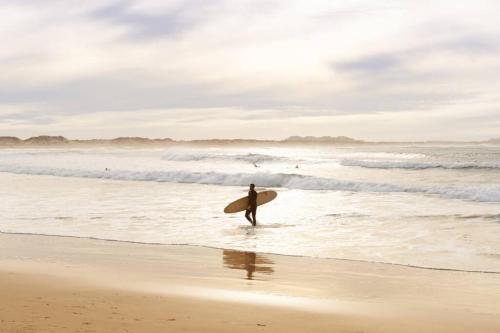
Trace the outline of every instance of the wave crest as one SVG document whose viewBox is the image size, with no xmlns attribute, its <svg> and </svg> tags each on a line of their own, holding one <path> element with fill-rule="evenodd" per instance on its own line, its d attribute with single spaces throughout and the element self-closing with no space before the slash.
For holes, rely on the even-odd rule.
<svg viewBox="0 0 500 333">
<path fill-rule="evenodd" d="M 340 165 L 347 166 L 351 166 L 367 168 L 382 169 L 409 169 L 413 170 L 434 169 L 500 169 L 500 164 L 488 162 L 479 163 L 475 162 L 453 162 L 449 163 L 443 162 L 425 162 L 403 161 L 385 161 L 363 160 L 343 160 Z"/>
<path fill-rule="evenodd" d="M 171 151 L 162 156 L 162 160 L 173 161 L 178 161 L 182 162 L 187 161 L 219 160 L 229 161 L 239 161 L 253 163 L 272 162 L 277 161 L 281 161 L 288 160 L 284 157 L 261 154 L 254 153 L 242 154 L 214 154 L 197 152 L 193 152 Z"/>
<path fill-rule="evenodd" d="M 274 173 L 261 172 L 257 173 L 229 173 L 207 172 L 171 171 L 91 170 L 56 168 L 28 166 L 0 165 L 0 172 L 19 174 L 40 175 L 102 179 L 138 181 L 148 181 L 182 183 L 192 183 L 231 186 L 246 186 L 251 183 L 264 187 L 312 190 L 347 191 L 356 192 L 388 192 L 432 194 L 447 198 L 469 200 L 483 202 L 500 202 L 500 188 L 492 186 L 459 187 L 445 186 L 423 187 L 407 186 L 384 183 L 361 182 L 347 181 L 294 174 Z"/>
</svg>

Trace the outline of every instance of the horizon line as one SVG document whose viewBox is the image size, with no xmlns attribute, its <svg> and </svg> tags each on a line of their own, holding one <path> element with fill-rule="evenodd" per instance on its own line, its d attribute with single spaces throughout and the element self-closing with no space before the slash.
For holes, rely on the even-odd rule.
<svg viewBox="0 0 500 333">
<path fill-rule="evenodd" d="M 130 140 L 168 141 L 177 142 L 229 141 L 246 141 L 269 142 L 323 142 L 327 143 L 337 140 L 341 143 L 361 143 L 431 143 L 435 142 L 452 143 L 479 143 L 500 142 L 500 137 L 496 138 L 491 138 L 479 140 L 455 140 L 441 139 L 413 140 L 409 141 L 401 140 L 366 140 L 345 136 L 313 136 L 309 135 L 305 136 L 294 135 L 279 139 L 249 138 L 215 138 L 193 139 L 183 139 L 168 137 L 153 137 L 155 138 L 138 136 L 121 136 L 109 138 L 89 138 L 85 139 L 81 138 L 69 138 L 62 135 L 37 135 L 24 138 L 15 136 L 5 135 L 7 136 L 0 136 L 0 140 L 4 140 L 8 139 L 19 140 L 19 143 L 25 142 L 31 139 L 40 139 L 44 138 L 49 139 L 60 139 L 71 142 L 80 141 L 97 141 Z"/>
</svg>

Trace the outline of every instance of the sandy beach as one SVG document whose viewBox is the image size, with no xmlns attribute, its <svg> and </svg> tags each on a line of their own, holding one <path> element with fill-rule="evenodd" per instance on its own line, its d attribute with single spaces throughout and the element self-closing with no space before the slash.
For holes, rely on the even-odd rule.
<svg viewBox="0 0 500 333">
<path fill-rule="evenodd" d="M 0 234 L 0 289 L 2 296 L 0 311 L 0 332 L 252 332 L 257 331 L 280 332 L 496 332 L 500 329 L 500 275 L 492 274 L 432 270 L 354 261 L 284 256 L 185 246 L 150 245 L 64 237 Z"/>
</svg>

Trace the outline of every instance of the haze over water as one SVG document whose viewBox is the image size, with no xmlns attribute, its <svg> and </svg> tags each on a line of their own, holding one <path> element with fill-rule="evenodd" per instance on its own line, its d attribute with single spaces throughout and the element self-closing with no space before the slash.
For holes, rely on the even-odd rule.
<svg viewBox="0 0 500 333">
<path fill-rule="evenodd" d="M 500 272 L 500 146 L 418 146 L 386 145 L 375 146 L 286 148 L 277 146 L 254 148 L 201 147 L 158 149 L 81 148 L 65 149 L 4 149 L 0 151 L 0 198 L 1 232 L 44 234 L 151 243 L 196 245 L 282 254 L 373 261 L 438 268 Z M 258 209 L 258 227 L 252 228 L 241 214 L 226 215 L 221 211 L 231 201 L 246 195 L 248 183 L 255 183 L 258 190 L 273 189 L 279 193 L 276 200 Z"/>
</svg>

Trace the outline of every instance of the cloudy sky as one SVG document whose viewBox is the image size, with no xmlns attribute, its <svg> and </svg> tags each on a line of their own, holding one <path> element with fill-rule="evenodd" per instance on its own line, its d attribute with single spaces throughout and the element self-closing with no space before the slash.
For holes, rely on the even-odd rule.
<svg viewBox="0 0 500 333">
<path fill-rule="evenodd" d="M 472 140 L 500 137 L 500 2 L 496 0 L 358 0 L 97 0 L 0 0 L 0 135 L 30 136 L 43 134 L 64 135 L 70 138 L 107 138 L 121 136 L 171 137 L 179 139 L 206 138 L 283 138 L 290 135 L 342 135 L 371 140 L 416 140 L 439 139 Z"/>
</svg>

